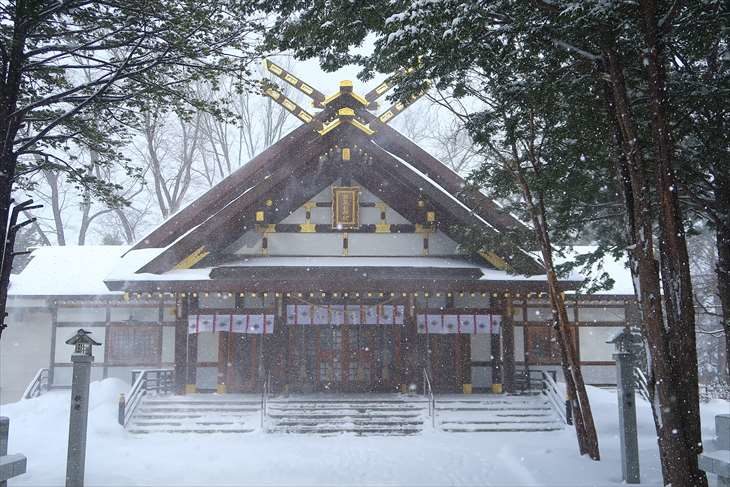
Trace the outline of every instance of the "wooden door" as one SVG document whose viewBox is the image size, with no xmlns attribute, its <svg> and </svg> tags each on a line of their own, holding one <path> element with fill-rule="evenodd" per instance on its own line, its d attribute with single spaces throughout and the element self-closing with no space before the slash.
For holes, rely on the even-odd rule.
<svg viewBox="0 0 730 487">
<path fill-rule="evenodd" d="M 228 385 L 227 390 L 230 392 L 256 392 L 258 389 L 258 383 L 259 355 L 261 343 L 261 336 L 236 333 L 228 333 L 228 340 L 226 358 L 221 354 L 221 360 L 227 359 L 227 373 L 226 382 Z"/>
<path fill-rule="evenodd" d="M 336 392 L 342 390 L 344 376 L 343 373 L 343 363 L 346 352 L 346 341 L 343 339 L 344 331 L 342 326 L 318 326 L 311 331 L 315 331 L 318 339 L 317 364 L 318 389 L 322 391 L 331 391 Z"/>
</svg>

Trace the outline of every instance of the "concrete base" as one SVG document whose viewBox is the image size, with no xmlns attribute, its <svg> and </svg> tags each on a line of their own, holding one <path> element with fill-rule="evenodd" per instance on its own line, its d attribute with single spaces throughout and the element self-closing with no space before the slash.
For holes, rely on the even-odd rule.
<svg viewBox="0 0 730 487">
<path fill-rule="evenodd" d="M 717 487 L 730 487 L 730 415 L 725 414 L 723 415 L 717 415 L 715 419 L 716 433 L 716 444 L 720 449 L 700 454 L 698 458 L 699 468 L 709 474 L 713 474 L 717 476 Z"/>
<path fill-rule="evenodd" d="M 726 450 L 730 450 L 730 414 L 722 414 L 715 417 L 715 423 L 716 439 L 719 449 Z"/>
</svg>

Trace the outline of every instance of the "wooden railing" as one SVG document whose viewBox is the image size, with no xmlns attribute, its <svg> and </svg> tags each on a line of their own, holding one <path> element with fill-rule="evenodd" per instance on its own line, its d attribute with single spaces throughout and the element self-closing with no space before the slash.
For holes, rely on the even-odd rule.
<svg viewBox="0 0 730 487">
<path fill-rule="evenodd" d="M 49 368 L 40 368 L 37 372 L 33 379 L 28 385 L 22 397 L 24 399 L 30 399 L 41 395 L 49 390 Z"/>
<path fill-rule="evenodd" d="M 648 381 L 645 375 L 641 369 L 635 366 L 633 371 L 635 382 L 636 388 L 642 398 L 648 402 L 652 401 L 648 386 Z"/>
<path fill-rule="evenodd" d="M 572 424 L 572 419 L 571 406 L 569 401 L 565 399 L 552 375 L 546 371 L 542 371 L 542 376 L 543 388 L 542 392 L 547 398 L 549 402 L 560 418 L 565 424 Z"/>
<path fill-rule="evenodd" d="M 435 398 L 430 378 L 428 372 L 425 367 L 423 370 L 423 393 L 428 399 L 428 412 L 430 419 L 431 417 L 432 428 L 435 428 L 436 422 L 436 409 Z"/>
<path fill-rule="evenodd" d="M 173 388 L 174 372 L 172 369 L 149 369 L 147 370 L 136 370 L 132 372 L 132 377 L 133 385 L 127 395 L 121 394 L 119 399 L 118 414 L 118 420 L 119 424 L 125 427 L 144 397 L 149 393 L 162 394 L 170 394 Z"/>
</svg>

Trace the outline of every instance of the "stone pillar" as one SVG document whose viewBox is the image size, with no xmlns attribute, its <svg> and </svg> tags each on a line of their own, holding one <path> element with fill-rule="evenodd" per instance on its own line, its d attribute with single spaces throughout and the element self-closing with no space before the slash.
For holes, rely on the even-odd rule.
<svg viewBox="0 0 730 487">
<path fill-rule="evenodd" d="M 630 352 L 617 352 L 612 355 L 616 362 L 617 370 L 617 386 L 619 413 L 619 423 L 622 471 L 622 479 L 628 484 L 636 484 L 640 482 L 639 458 L 636 413 L 634 366 L 634 358 Z"/>
<path fill-rule="evenodd" d="M 84 482 L 87 425 L 88 415 L 89 390 L 91 366 L 94 359 L 92 355 L 73 353 L 71 359 L 73 366 L 69 431 L 67 458 L 66 487 L 82 487 Z"/>
</svg>

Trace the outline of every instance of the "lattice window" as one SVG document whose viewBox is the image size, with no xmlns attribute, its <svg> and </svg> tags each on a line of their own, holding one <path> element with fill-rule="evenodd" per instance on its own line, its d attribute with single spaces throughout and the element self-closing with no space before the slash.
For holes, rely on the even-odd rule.
<svg viewBox="0 0 730 487">
<path fill-rule="evenodd" d="M 127 326 L 110 326 L 108 330 L 107 351 L 107 362 L 115 364 L 144 365 L 158 365 L 161 360 L 161 337 L 160 328 L 156 326 Z"/>
</svg>

